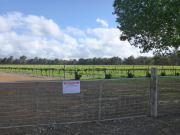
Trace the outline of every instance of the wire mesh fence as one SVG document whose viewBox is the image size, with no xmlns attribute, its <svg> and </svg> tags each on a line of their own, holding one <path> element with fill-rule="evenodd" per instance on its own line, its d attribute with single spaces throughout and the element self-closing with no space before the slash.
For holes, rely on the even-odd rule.
<svg viewBox="0 0 180 135">
<path fill-rule="evenodd" d="M 103 84 L 102 99 L 102 103 L 101 107 L 102 111 L 102 116 L 101 114 L 102 119 L 113 118 L 128 116 L 143 115 L 147 115 L 148 113 L 149 90 L 149 79 L 130 79 L 132 80 L 126 79 L 128 80 L 121 80 L 120 84 L 119 81 L 105 81 Z"/>
<path fill-rule="evenodd" d="M 110 80 L 88 81 L 81 81 L 81 90 L 79 94 L 62 94 L 62 82 L 58 81 L 52 81 L 30 82 L 8 83 L 0 83 L 0 127 L 5 127 L 31 125 L 47 124 L 60 123 L 77 122 L 82 121 L 91 121 L 111 119 L 123 117 L 129 117 L 141 115 L 148 115 L 149 109 L 148 105 L 149 97 L 149 79 L 132 79 Z"/>
<path fill-rule="evenodd" d="M 85 81 L 81 81 L 80 89 L 80 93 L 72 94 L 63 94 L 63 90 L 62 81 L 43 81 L 8 83 L 0 83 L 0 128 L 8 127 L 12 127 L 32 125 L 49 125 L 58 123 L 59 124 L 63 123 L 63 124 L 93 121 L 111 120 L 119 118 L 131 117 L 149 115 L 150 111 L 150 107 L 149 103 L 150 99 L 150 78 L 133 78 L 131 79 L 107 80 Z M 158 108 L 158 115 L 171 114 L 173 113 L 176 114 L 180 112 L 180 78 L 176 77 L 160 77 L 158 85 L 159 89 Z"/>
<path fill-rule="evenodd" d="M 160 77 L 159 80 L 159 102 L 158 111 L 159 115 L 163 115 L 176 114 L 180 113 L 180 77 Z"/>
</svg>

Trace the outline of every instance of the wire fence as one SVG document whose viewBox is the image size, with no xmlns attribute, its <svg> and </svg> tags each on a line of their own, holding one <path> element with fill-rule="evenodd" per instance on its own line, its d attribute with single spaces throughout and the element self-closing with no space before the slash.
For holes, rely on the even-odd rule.
<svg viewBox="0 0 180 135">
<path fill-rule="evenodd" d="M 165 115 L 176 114 L 180 113 L 180 77 L 160 77 L 159 80 L 159 98 L 158 111 L 159 115 Z"/>
<path fill-rule="evenodd" d="M 88 81 L 81 81 L 81 90 L 79 94 L 62 94 L 62 82 L 58 81 L 46 82 L 48 81 L 36 82 L 30 82 L 8 83 L 0 83 L 0 127 L 7 127 L 44 124 L 63 123 L 85 121 L 103 120 L 124 117 L 129 117 L 143 115 L 148 115 L 149 110 L 148 106 L 149 96 L 149 79 L 123 79 L 119 80 L 110 80 Z"/>
<path fill-rule="evenodd" d="M 131 79 L 107 80 L 81 81 L 80 89 L 80 93 L 76 94 L 63 94 L 62 85 L 62 81 L 43 81 L 7 83 L 0 83 L 0 128 L 6 128 L 26 126 L 35 125 L 49 125 L 57 123 L 61 124 L 76 123 L 80 122 L 97 121 L 133 117 L 150 115 L 150 78 L 133 78 Z M 171 114 L 176 114 L 180 112 L 180 78 L 176 77 L 160 77 L 158 85 L 159 89 L 158 108 L 158 115 Z"/>
</svg>

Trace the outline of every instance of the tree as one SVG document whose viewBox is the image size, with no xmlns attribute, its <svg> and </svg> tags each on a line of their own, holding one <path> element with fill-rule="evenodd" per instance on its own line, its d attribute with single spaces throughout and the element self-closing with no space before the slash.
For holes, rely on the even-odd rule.
<svg viewBox="0 0 180 135">
<path fill-rule="evenodd" d="M 134 56 L 130 56 L 127 58 L 125 58 L 123 64 L 128 65 L 134 65 L 135 64 L 135 60 Z"/>
<path fill-rule="evenodd" d="M 152 64 L 152 58 L 148 57 L 140 56 L 136 58 L 135 61 L 135 65 L 148 65 Z"/>
<path fill-rule="evenodd" d="M 172 65 L 180 65 L 180 51 L 177 51 L 175 52 L 169 56 L 171 66 Z"/>
<path fill-rule="evenodd" d="M 11 57 L 7 58 L 7 62 L 8 64 L 12 64 L 13 62 L 13 56 L 9 56 Z"/>
<path fill-rule="evenodd" d="M 127 40 L 131 43 L 130 44 L 135 46 L 141 48 L 142 52 L 147 52 L 151 50 L 155 53 L 165 53 L 172 52 L 172 50 L 177 50 L 180 46 L 180 0 L 115 0 L 114 5 L 114 14 L 115 14 L 117 18 L 116 20 L 118 24 L 118 27 L 122 33 L 121 34 L 120 39 L 123 40 Z"/>
<path fill-rule="evenodd" d="M 24 56 L 22 56 L 19 58 L 20 64 L 25 64 L 26 62 L 27 57 L 23 55 Z"/>
<path fill-rule="evenodd" d="M 120 65 L 122 62 L 121 58 L 117 57 L 114 57 L 110 58 L 110 61 L 111 65 Z"/>
<path fill-rule="evenodd" d="M 155 55 L 153 58 L 153 61 L 154 65 L 170 65 L 169 58 L 168 56 Z"/>
</svg>

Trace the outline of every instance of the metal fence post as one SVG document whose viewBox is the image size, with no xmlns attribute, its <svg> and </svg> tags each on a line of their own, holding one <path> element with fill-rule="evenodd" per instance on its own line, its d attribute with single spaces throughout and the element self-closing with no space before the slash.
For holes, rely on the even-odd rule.
<svg viewBox="0 0 180 135">
<path fill-rule="evenodd" d="M 151 74 L 150 89 L 150 116 L 153 117 L 157 117 L 158 115 L 158 110 L 157 112 L 158 106 L 158 80 L 157 69 L 155 68 L 151 68 Z"/>
<path fill-rule="evenodd" d="M 101 115 L 102 107 L 101 109 L 102 105 L 102 97 L 103 85 L 103 81 L 104 80 L 100 81 L 99 92 L 99 100 L 98 113 L 98 120 L 101 120 Z"/>
<path fill-rule="evenodd" d="M 36 82 L 35 85 L 35 113 L 36 111 L 35 115 L 37 115 L 35 117 L 37 118 L 36 121 L 37 126 L 39 123 L 39 119 L 38 121 L 39 115 L 39 111 L 38 110 L 39 106 L 38 99 L 39 93 L 38 95 L 39 91 L 39 82 Z M 34 102 L 34 101 L 33 100 L 33 102 Z"/>
<path fill-rule="evenodd" d="M 66 72 L 65 74 L 66 71 L 66 67 L 64 63 L 64 81 L 66 78 Z"/>
</svg>

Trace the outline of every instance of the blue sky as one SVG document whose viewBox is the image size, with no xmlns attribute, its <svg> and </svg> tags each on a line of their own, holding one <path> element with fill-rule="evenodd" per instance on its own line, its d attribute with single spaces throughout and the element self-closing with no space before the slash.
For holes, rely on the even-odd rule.
<svg viewBox="0 0 180 135">
<path fill-rule="evenodd" d="M 132 55 L 136 57 L 139 56 L 151 56 L 151 54 L 141 54 L 139 49 L 132 46 L 126 41 L 120 41 L 119 37 L 121 33 L 121 31 L 117 29 L 117 25 L 115 21 L 115 16 L 112 14 L 113 10 L 113 0 L 0 0 L 0 6 L 1 4 L 0 13 L 0 57 L 7 57 L 11 56 L 18 57 L 25 55 L 29 58 L 37 57 L 55 59 L 53 58 L 65 59 L 101 57 L 110 57 L 117 56 L 123 58 L 127 57 Z"/>
<path fill-rule="evenodd" d="M 0 0 L 0 6 L 1 4 L 0 13 L 3 14 L 8 12 L 17 11 L 27 14 L 32 14 L 40 16 L 44 16 L 48 18 L 52 19 L 62 27 L 71 26 L 82 28 L 94 27 L 98 25 L 95 21 L 97 17 L 101 18 L 105 20 L 109 23 L 110 26 L 115 27 L 116 27 L 115 18 L 112 14 L 113 10 L 113 1 L 115 0 Z"/>
</svg>

